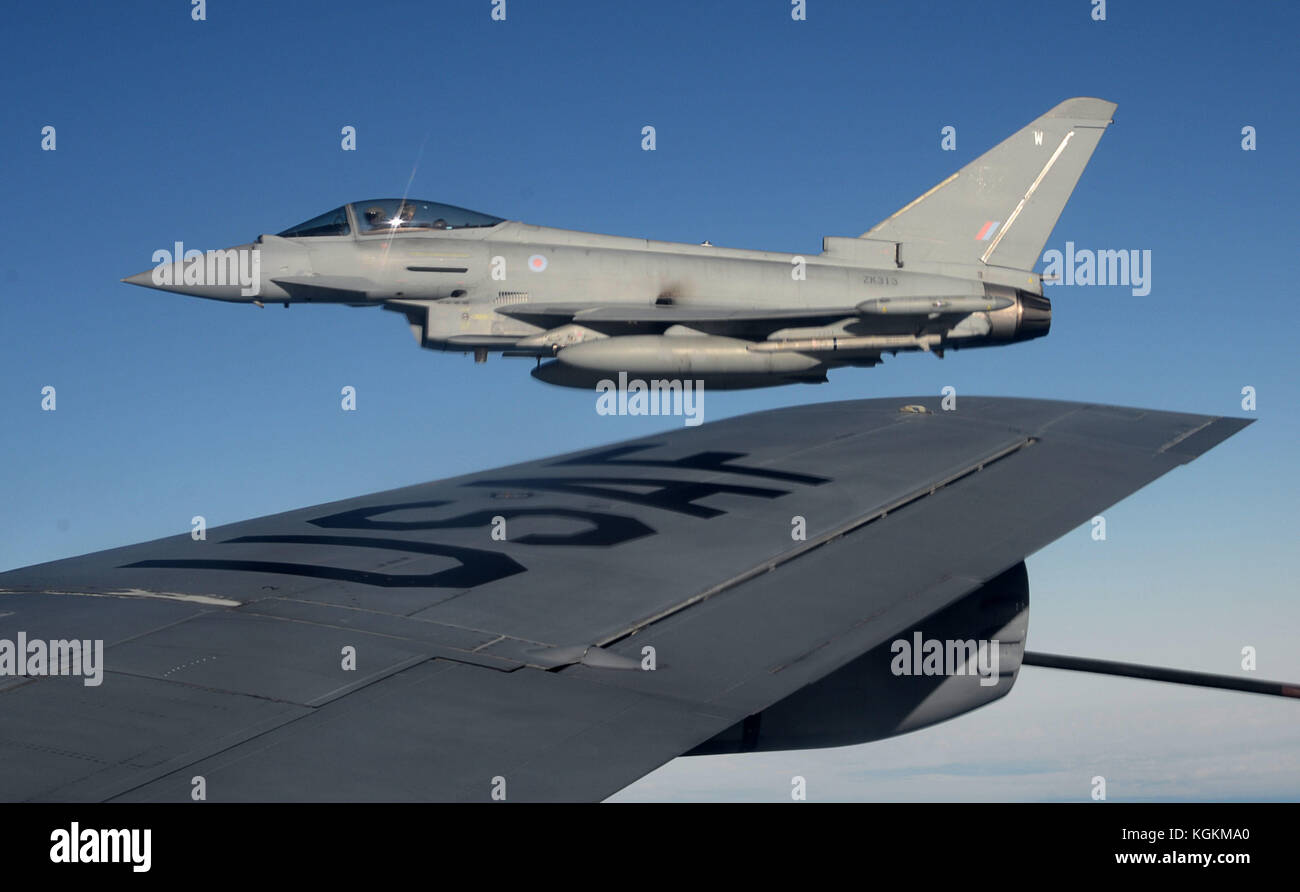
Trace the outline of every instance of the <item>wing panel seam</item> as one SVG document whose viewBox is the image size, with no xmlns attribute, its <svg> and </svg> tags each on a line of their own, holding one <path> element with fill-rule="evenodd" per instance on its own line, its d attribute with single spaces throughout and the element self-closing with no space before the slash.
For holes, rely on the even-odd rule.
<svg viewBox="0 0 1300 892">
<path fill-rule="evenodd" d="M 867 514 L 839 526 L 783 554 L 767 560 L 634 624 L 626 629 L 596 642 L 597 646 L 606 647 L 627 638 L 652 625 L 798 558 L 847 534 L 884 518 L 890 514 L 929 496 L 983 469 L 989 465 L 1002 460 L 1037 442 L 1036 437 L 1027 437 L 966 466 L 960 470 L 939 481 L 919 489 Z"/>
</svg>

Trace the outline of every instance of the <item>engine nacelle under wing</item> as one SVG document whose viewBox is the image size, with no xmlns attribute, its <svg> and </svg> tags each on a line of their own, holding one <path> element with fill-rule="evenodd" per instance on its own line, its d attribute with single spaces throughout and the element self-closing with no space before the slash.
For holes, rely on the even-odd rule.
<svg viewBox="0 0 1300 892">
<path fill-rule="evenodd" d="M 1017 678 L 1027 635 L 1029 596 L 1027 570 L 1022 562 L 914 627 L 761 712 L 751 716 L 691 751 L 688 755 L 823 748 L 863 743 L 914 731 L 970 711 L 1006 696 Z M 930 642 L 937 642 L 943 647 L 938 655 Z"/>
</svg>

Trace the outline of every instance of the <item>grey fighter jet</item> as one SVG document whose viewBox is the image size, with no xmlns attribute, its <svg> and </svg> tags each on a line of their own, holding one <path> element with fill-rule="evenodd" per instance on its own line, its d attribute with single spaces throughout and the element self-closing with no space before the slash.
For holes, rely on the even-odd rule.
<svg viewBox="0 0 1300 892">
<path fill-rule="evenodd" d="M 943 357 L 944 350 L 1018 342 L 1048 334 L 1052 309 L 1033 266 L 1117 105 L 1083 96 L 1066 100 L 858 237 L 825 236 L 821 254 L 806 256 L 595 234 L 531 225 L 433 202 L 403 198 L 353 202 L 248 245 L 212 252 L 157 252 L 154 268 L 123 281 L 196 296 L 242 302 L 321 302 L 383 307 L 404 314 L 418 343 L 425 348 L 473 353 L 480 362 L 492 351 L 539 358 L 533 376 L 554 384 L 588 388 L 623 371 L 630 377 L 696 379 L 717 390 L 824 381 L 832 367 L 876 365 L 884 354 L 920 350 Z"/>
</svg>

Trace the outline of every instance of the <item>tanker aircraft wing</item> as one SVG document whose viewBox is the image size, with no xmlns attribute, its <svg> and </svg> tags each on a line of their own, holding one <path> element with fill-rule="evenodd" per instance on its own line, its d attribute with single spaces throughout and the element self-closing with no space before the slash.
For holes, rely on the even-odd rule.
<svg viewBox="0 0 1300 892">
<path fill-rule="evenodd" d="M 571 454 L 217 527 L 0 574 L 0 702 L 0 799 L 188 801 L 201 777 L 208 800 L 597 800 L 682 754 L 838 745 L 888 736 L 959 714 L 1005 694 L 1016 678 L 1024 648 L 1025 557 L 1244 427 L 1243 420 L 1062 402 L 966 397 L 953 413 L 927 398 L 839 402 L 768 411 Z M 925 677 L 890 670 L 890 641 L 921 631 L 993 639 L 994 672 Z"/>
</svg>

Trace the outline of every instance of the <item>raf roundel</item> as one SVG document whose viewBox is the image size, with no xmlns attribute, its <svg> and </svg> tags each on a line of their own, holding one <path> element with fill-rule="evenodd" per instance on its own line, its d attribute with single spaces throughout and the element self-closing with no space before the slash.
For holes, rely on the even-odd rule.
<svg viewBox="0 0 1300 892">
<path fill-rule="evenodd" d="M 529 257 L 528 262 L 528 267 L 531 272 L 539 272 L 543 271 L 547 268 L 548 262 L 546 257 L 540 254 L 536 254 Z"/>
</svg>

